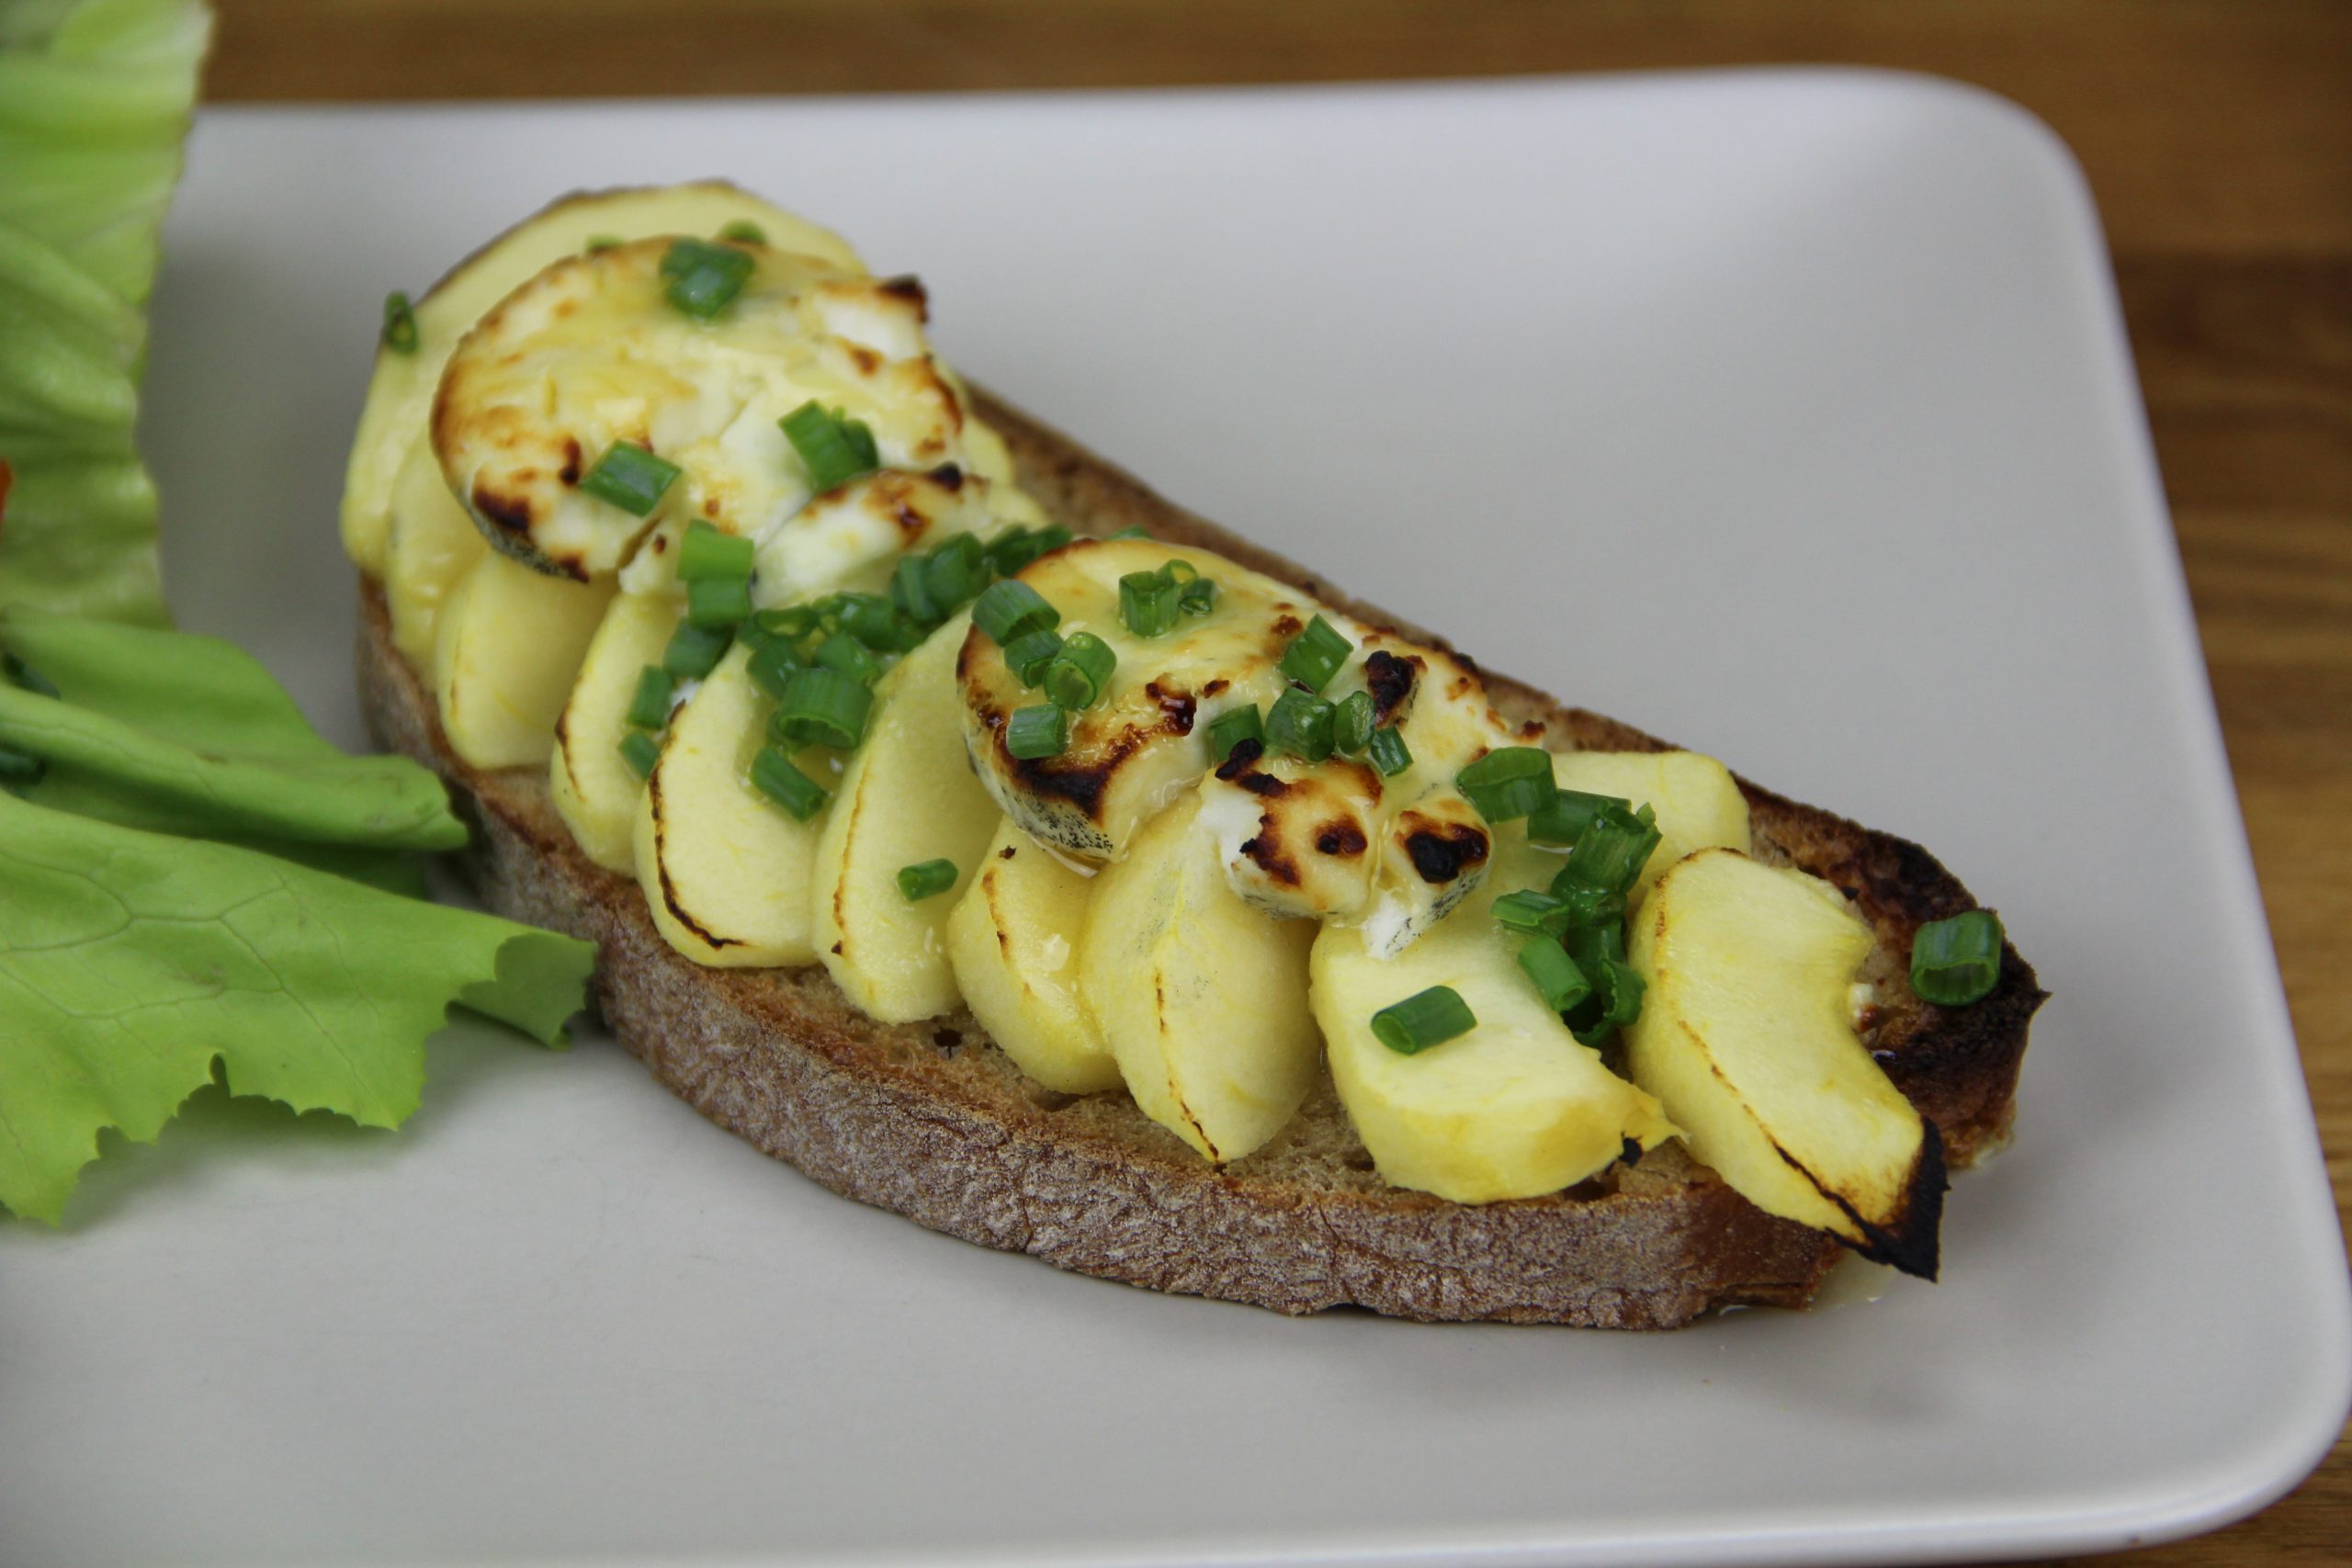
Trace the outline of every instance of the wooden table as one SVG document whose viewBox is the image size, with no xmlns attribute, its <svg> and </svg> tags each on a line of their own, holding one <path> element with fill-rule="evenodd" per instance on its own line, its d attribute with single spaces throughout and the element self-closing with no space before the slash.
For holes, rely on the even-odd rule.
<svg viewBox="0 0 2352 1568">
<path fill-rule="evenodd" d="M 2086 164 L 2105 219 L 2199 621 L 2342 1216 L 2352 1195 L 2352 0 L 1597 0 L 1572 6 L 1518 0 L 217 0 L 222 23 L 208 90 L 216 100 L 602 96 L 1159 85 L 1669 68 L 1774 62 L 1851 62 L 1919 70 L 1969 80 L 2017 99 L 2055 126 Z M 2137 1554 L 2148 1566 L 2331 1564 L 2352 1557 L 2352 1442 L 2340 1441 L 2327 1463 L 2290 1497 L 2233 1529 Z"/>
</svg>

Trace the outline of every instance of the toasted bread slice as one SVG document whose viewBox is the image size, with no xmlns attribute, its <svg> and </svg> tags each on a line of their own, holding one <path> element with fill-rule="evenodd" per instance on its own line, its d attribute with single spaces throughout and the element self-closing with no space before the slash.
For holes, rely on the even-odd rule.
<svg viewBox="0 0 2352 1568">
<path fill-rule="evenodd" d="M 365 712 L 378 739 L 441 773 L 477 830 L 466 864 L 484 901 L 503 914 L 593 940 L 600 949 L 596 999 L 615 1033 L 662 1081 L 709 1117 L 828 1188 L 954 1235 L 1107 1279 L 1302 1314 L 1349 1303 L 1404 1317 L 1663 1329 L 1731 1304 L 1805 1305 L 1839 1250 L 1826 1235 L 1761 1213 L 1671 1143 L 1565 1193 L 1467 1207 L 1382 1182 L 1327 1081 L 1283 1134 L 1244 1160 L 1211 1167 L 1115 1091 L 1072 1099 L 1028 1080 L 964 1012 L 902 1027 L 879 1024 L 852 1008 L 821 969 L 706 970 L 677 954 L 655 931 L 636 882 L 597 867 L 579 850 L 551 805 L 544 770 L 477 771 L 458 759 L 443 736 L 428 690 L 394 648 L 379 584 L 363 584 L 358 658 Z M 1757 855 L 1823 876 L 1852 897 L 1879 938 L 1866 972 L 1882 999 L 1865 1036 L 1897 1086 L 1938 1128 L 1947 1166 L 1963 1168 L 2007 1138 L 2029 1021 L 2044 995 L 2013 947 L 1994 994 L 1962 1010 L 1920 1002 L 1904 979 L 1917 926 L 1974 906 L 1965 888 L 1921 848 L 1743 783 Z M 1414 637 L 1438 639 L 1337 592 L 1309 572 L 1180 509 L 1057 433 L 977 390 L 977 411 L 1005 436 L 1024 487 L 1061 523 L 1091 536 L 1139 525 L 1163 539 L 1208 548 Z M 1540 718 L 1583 748 L 1660 750 L 1663 741 L 1492 675 L 1493 700 L 1508 718 Z"/>
</svg>

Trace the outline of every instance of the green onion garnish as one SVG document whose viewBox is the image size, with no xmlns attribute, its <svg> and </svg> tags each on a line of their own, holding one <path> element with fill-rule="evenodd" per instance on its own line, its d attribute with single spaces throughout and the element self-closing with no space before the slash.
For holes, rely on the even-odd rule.
<svg viewBox="0 0 2352 1568">
<path fill-rule="evenodd" d="M 700 518 L 690 523 L 681 542 L 676 567 L 677 577 L 689 582 L 709 579 L 750 579 L 753 570 L 754 546 L 751 539 L 724 533 Z"/>
<path fill-rule="evenodd" d="M 755 260 L 750 254 L 732 246 L 683 237 L 671 242 L 659 268 L 666 283 L 665 297 L 673 307 L 695 319 L 710 320 L 736 298 L 755 269 Z"/>
<path fill-rule="evenodd" d="M 932 598 L 923 558 L 909 556 L 901 558 L 895 566 L 889 586 L 890 598 L 899 610 L 910 619 L 921 625 L 934 626 L 945 619 L 948 610 Z"/>
<path fill-rule="evenodd" d="M 1553 936 L 1544 934 L 1532 937 L 1521 946 L 1517 958 L 1520 968 L 1533 983 L 1552 1011 L 1564 1013 L 1582 1003 L 1593 992 L 1591 983 Z"/>
<path fill-rule="evenodd" d="M 1005 645 L 1002 651 L 1007 665 L 1026 687 L 1035 688 L 1043 679 L 1045 671 L 1063 648 L 1063 640 L 1057 633 L 1048 628 L 1024 633 Z"/>
<path fill-rule="evenodd" d="M 878 468 L 877 451 L 870 429 L 862 422 L 849 419 L 838 410 L 828 411 L 812 399 L 781 419 L 780 425 L 804 468 L 812 491 L 823 493 Z"/>
<path fill-rule="evenodd" d="M 1183 585 L 1180 592 L 1180 608 L 1182 613 L 1194 615 L 1205 615 L 1214 609 L 1217 592 L 1217 584 L 1214 580 L 1203 578 Z"/>
<path fill-rule="evenodd" d="M 1058 706 L 1075 711 L 1091 705 L 1102 695 L 1116 664 L 1116 656 L 1108 644 L 1091 633 L 1078 632 L 1065 640 L 1062 649 L 1046 663 L 1040 683 L 1046 696 Z"/>
<path fill-rule="evenodd" d="M 601 234 L 589 237 L 583 243 L 582 249 L 585 254 L 594 254 L 617 248 L 625 243 L 621 237 L 609 234 Z"/>
<path fill-rule="evenodd" d="M 1568 908 L 1561 898 L 1533 889 L 1509 893 L 1497 899 L 1491 908 L 1492 918 L 1508 929 L 1529 933 L 1539 933 L 1556 938 L 1567 930 L 1570 923 Z"/>
<path fill-rule="evenodd" d="M 1584 792 L 1558 789 L 1551 802 L 1529 814 L 1526 832 L 1532 841 L 1571 846 L 1603 809 L 1612 806 L 1631 812 L 1631 800 Z"/>
<path fill-rule="evenodd" d="M 1592 887 L 1577 882 L 1565 868 L 1554 879 L 1549 895 L 1560 904 L 1567 929 L 1600 927 L 1622 921 L 1626 911 L 1626 897 L 1623 892 Z"/>
<path fill-rule="evenodd" d="M 1382 1043 L 1399 1054 L 1411 1055 L 1466 1032 L 1476 1025 L 1476 1017 L 1458 993 L 1446 986 L 1432 987 L 1374 1013 L 1371 1021 L 1373 1032 Z"/>
<path fill-rule="evenodd" d="M 676 682 L 673 673 L 659 665 L 647 665 L 642 669 L 626 716 L 628 724 L 645 729 L 660 729 L 667 724 Z"/>
<path fill-rule="evenodd" d="M 844 592 L 840 595 L 835 621 L 838 629 L 876 652 L 902 651 L 902 623 L 891 601 L 885 595 L 864 592 Z"/>
<path fill-rule="evenodd" d="M 412 302 L 404 292 L 392 291 L 384 299 L 381 333 L 381 340 L 384 345 L 401 355 L 414 355 L 419 344 L 419 329 Z"/>
<path fill-rule="evenodd" d="M 948 891 L 957 880 L 958 871 L 954 863 L 945 859 L 935 859 L 902 867 L 897 874 L 898 885 L 907 902 L 918 902 Z"/>
<path fill-rule="evenodd" d="M 771 637 L 799 640 L 816 629 L 819 624 L 819 613 L 812 604 L 796 604 L 780 608 L 759 610 L 752 617 L 753 624 L 762 632 Z"/>
<path fill-rule="evenodd" d="M 1323 761 L 1332 753 L 1335 709 L 1332 704 L 1293 686 L 1284 689 L 1269 712 L 1265 724 L 1266 742 L 1271 749 L 1295 755 L 1311 762 Z"/>
<path fill-rule="evenodd" d="M 1996 915 L 1986 909 L 1973 909 L 1951 918 L 1921 925 L 1915 934 L 1910 961 L 1913 990 L 1925 1000 L 1942 1006 L 1963 1006 L 1987 996 L 1997 986 L 2003 956 L 2004 930 Z"/>
<path fill-rule="evenodd" d="M 870 682 L 882 672 L 881 661 L 865 644 L 845 631 L 837 631 L 827 636 L 816 648 L 813 657 L 816 665 L 846 674 L 863 682 Z"/>
<path fill-rule="evenodd" d="M 727 651 L 732 641 L 732 626 L 703 626 L 684 620 L 673 634 L 662 660 L 662 667 L 682 679 L 700 679 L 708 675 Z"/>
<path fill-rule="evenodd" d="M 1059 612 L 1026 583 L 1008 578 L 991 584 L 978 595 L 973 605 L 973 622 L 1001 647 L 1009 646 L 1014 639 L 1030 633 L 1050 630 L 1059 624 Z"/>
<path fill-rule="evenodd" d="M 793 672 L 769 726 L 775 738 L 788 746 L 818 744 L 846 750 L 855 748 L 863 738 L 873 703 L 873 693 L 862 681 L 831 668 L 811 667 Z"/>
<path fill-rule="evenodd" d="M 718 238 L 725 241 L 763 245 L 767 243 L 764 231 L 755 224 L 747 220 L 738 220 L 725 224 L 718 231 Z"/>
<path fill-rule="evenodd" d="M 704 578 L 687 583 L 687 617 L 689 624 L 705 628 L 730 626 L 750 617 L 753 611 L 748 578 Z"/>
<path fill-rule="evenodd" d="M 1550 754 L 1539 748 L 1518 746 L 1494 749 L 1456 774 L 1455 784 L 1489 823 L 1499 823 L 1523 817 L 1549 804 L 1556 793 Z"/>
<path fill-rule="evenodd" d="M 1340 753 L 1351 756 L 1363 752 L 1369 744 L 1375 726 L 1375 712 L 1374 701 L 1369 691 L 1358 691 L 1338 704 L 1334 722 L 1334 747 Z"/>
<path fill-rule="evenodd" d="M 998 576 L 1012 576 L 1044 555 L 1069 544 L 1073 536 L 1070 531 L 1057 524 L 1035 530 L 1016 525 L 999 535 L 989 547 L 991 560 Z"/>
<path fill-rule="evenodd" d="M 1283 674 L 1312 693 L 1319 693 L 1341 666 L 1353 647 L 1343 635 L 1318 613 L 1287 648 L 1277 666 Z"/>
<path fill-rule="evenodd" d="M 1264 743 L 1264 728 L 1260 710 L 1254 703 L 1226 711 L 1207 725 L 1204 733 L 1213 766 L 1222 766 L 1240 741 L 1247 739 Z"/>
<path fill-rule="evenodd" d="M 1619 957 L 1590 956 L 1576 952 L 1571 942 L 1571 955 L 1593 988 L 1593 994 L 1565 1011 L 1565 1020 L 1579 1043 L 1595 1048 L 1604 1045 L 1616 1030 L 1638 1020 L 1645 987 L 1639 974 Z"/>
<path fill-rule="evenodd" d="M 1631 890 L 1653 851 L 1662 840 L 1662 832 L 1655 827 L 1654 811 L 1646 805 L 1632 812 L 1613 805 L 1603 808 L 1576 842 L 1559 874 L 1559 880 L 1623 895 Z"/>
<path fill-rule="evenodd" d="M 755 754 L 751 768 L 752 783 L 766 796 L 797 821 L 807 822 L 824 807 L 828 793 L 792 762 L 785 751 L 774 745 L 764 745 Z"/>
<path fill-rule="evenodd" d="M 1572 928 L 1561 940 L 1565 948 L 1589 977 L 1597 977 L 1606 964 L 1624 962 L 1626 954 L 1623 919 L 1595 926 Z"/>
<path fill-rule="evenodd" d="M 609 446 L 579 482 L 580 491 L 641 518 L 650 514 L 682 472 L 679 467 L 632 443 L 617 442 Z"/>
<path fill-rule="evenodd" d="M 1034 760 L 1060 755 L 1067 748 L 1067 715 L 1063 709 L 1049 703 L 1019 708 L 1011 715 L 1006 728 L 1004 743 L 1009 755 L 1016 759 Z"/>
<path fill-rule="evenodd" d="M 1412 755 L 1399 730 L 1393 726 L 1375 728 L 1367 744 L 1367 757 L 1380 774 L 1385 777 L 1394 777 L 1413 766 Z"/>
<path fill-rule="evenodd" d="M 989 582 L 991 570 L 986 549 L 976 536 L 967 534 L 952 536 L 931 550 L 924 559 L 924 584 L 930 599 L 939 608 L 942 618 L 974 599 Z"/>
<path fill-rule="evenodd" d="M 1140 637 L 1158 637 L 1173 627 L 1179 617 L 1180 585 L 1159 570 L 1124 574 L 1119 581 L 1120 612 L 1122 622 L 1131 633 Z"/>
<path fill-rule="evenodd" d="M 1170 581 L 1181 587 L 1198 580 L 1200 574 L 1198 569 L 1191 562 L 1179 558 L 1170 558 L 1159 569 L 1159 574 Z"/>
<path fill-rule="evenodd" d="M 660 743 L 653 735 L 643 729 L 631 729 L 621 741 L 618 749 L 625 762 L 640 780 L 649 778 L 659 760 L 661 752 Z"/>
<path fill-rule="evenodd" d="M 797 645 L 791 638 L 776 636 L 764 642 L 751 655 L 747 672 L 755 684 L 770 697 L 781 699 L 793 673 L 807 665 Z"/>
</svg>

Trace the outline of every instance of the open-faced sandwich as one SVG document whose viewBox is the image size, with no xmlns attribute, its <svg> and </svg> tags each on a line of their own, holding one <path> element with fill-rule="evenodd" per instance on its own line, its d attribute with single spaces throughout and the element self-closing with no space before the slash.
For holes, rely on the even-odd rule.
<svg viewBox="0 0 2352 1568">
<path fill-rule="evenodd" d="M 1991 914 L 1920 848 L 1757 789 L 1713 761 L 1546 697 L 1165 502 L 1071 443 L 963 385 L 927 348 L 922 288 L 869 275 L 841 239 L 724 184 L 570 197 L 498 238 L 414 303 L 394 297 L 348 474 L 343 536 L 364 575 L 359 668 L 378 735 L 442 773 L 478 827 L 470 870 L 494 908 L 595 941 L 602 1011 L 623 1043 L 702 1111 L 832 1189 L 955 1235 L 1097 1276 L 1301 1312 L 1348 1303 L 1406 1316 L 1664 1328 L 1730 1303 L 1804 1304 L 1842 1247 L 1932 1277 L 1946 1175 L 2004 1140 L 2038 986 Z"/>
</svg>

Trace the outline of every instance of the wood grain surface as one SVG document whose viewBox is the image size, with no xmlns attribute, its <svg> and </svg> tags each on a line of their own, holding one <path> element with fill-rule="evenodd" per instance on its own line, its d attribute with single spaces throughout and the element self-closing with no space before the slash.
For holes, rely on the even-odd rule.
<svg viewBox="0 0 2352 1568">
<path fill-rule="evenodd" d="M 207 89 L 215 100 L 656 96 L 1168 85 L 1840 62 L 1922 71 L 1973 82 L 2016 99 L 2052 123 L 2082 159 L 2103 211 L 2207 656 L 2342 1215 L 2352 1201 L 2352 2 L 2322 0 L 217 0 L 222 25 Z M 2352 1443 L 2343 1442 L 2290 1497 L 2233 1529 L 2129 1555 L 2148 1568 L 2313 1568 L 2352 1560 Z"/>
</svg>

